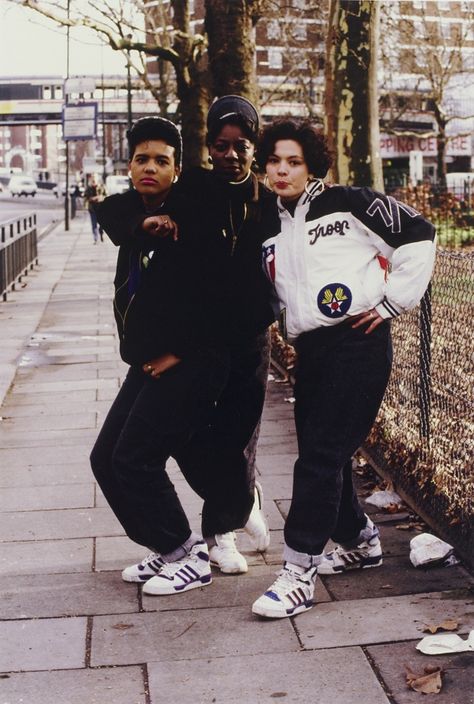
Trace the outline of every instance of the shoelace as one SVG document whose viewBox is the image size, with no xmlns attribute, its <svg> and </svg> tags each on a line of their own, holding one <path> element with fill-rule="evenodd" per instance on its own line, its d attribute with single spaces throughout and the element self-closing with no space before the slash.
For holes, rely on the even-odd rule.
<svg viewBox="0 0 474 704">
<path fill-rule="evenodd" d="M 270 590 L 284 590 L 285 594 L 290 588 L 294 588 L 295 584 L 294 585 L 295 578 L 304 583 L 308 583 L 300 574 L 288 569 L 284 569 L 278 573 L 277 580 L 273 584 Z"/>
<path fill-rule="evenodd" d="M 141 562 L 141 566 L 145 566 L 150 563 L 155 561 L 155 560 L 161 563 L 163 561 L 160 554 L 152 552 L 151 551 Z"/>
</svg>

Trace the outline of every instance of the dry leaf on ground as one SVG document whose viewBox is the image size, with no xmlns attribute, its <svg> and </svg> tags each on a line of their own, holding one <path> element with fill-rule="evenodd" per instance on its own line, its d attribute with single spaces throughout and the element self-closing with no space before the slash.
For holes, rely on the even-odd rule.
<svg viewBox="0 0 474 704">
<path fill-rule="evenodd" d="M 423 673 L 414 673 L 409 666 L 405 665 L 406 673 L 406 679 L 408 687 L 418 692 L 426 694 L 435 693 L 439 693 L 442 687 L 442 680 L 441 676 L 443 671 L 440 667 L 434 666 L 429 666 L 425 667 Z"/>
<path fill-rule="evenodd" d="M 459 624 L 456 620 L 450 619 L 446 619 L 441 623 L 436 625 L 428 624 L 424 624 L 424 627 L 422 629 L 423 632 L 429 632 L 434 634 L 441 630 L 448 631 L 453 631 L 458 630 Z"/>
</svg>

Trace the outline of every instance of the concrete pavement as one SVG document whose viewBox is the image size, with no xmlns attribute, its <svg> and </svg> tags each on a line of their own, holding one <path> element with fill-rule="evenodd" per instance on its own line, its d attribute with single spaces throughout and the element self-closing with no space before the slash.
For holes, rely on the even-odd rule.
<svg viewBox="0 0 474 704">
<path fill-rule="evenodd" d="M 237 539 L 251 566 L 247 575 L 227 577 L 215 571 L 213 585 L 172 597 L 145 597 L 138 586 L 120 581 L 122 567 L 141 558 L 146 551 L 127 539 L 92 479 L 87 456 L 127 368 L 119 359 L 111 306 L 112 282 L 116 251 L 108 241 L 94 246 L 86 213 L 79 213 L 67 234 L 60 226 L 40 242 L 39 264 L 0 308 L 0 397 L 3 401 L 0 426 L 0 484 L 1 488 L 0 541 L 0 704 L 51 704 L 94 704 L 108 699 L 116 704 L 156 704 L 166 701 L 229 704 L 261 704 L 280 701 L 290 704 L 413 704 L 425 696 L 406 687 L 405 664 L 418 672 L 432 664 L 443 667 L 443 685 L 436 704 L 474 704 L 474 653 L 429 657 L 416 652 L 424 624 L 437 625 L 447 619 L 457 619 L 461 636 L 474 628 L 473 579 L 461 565 L 428 570 L 411 567 L 408 543 L 416 533 L 407 527 L 407 513 L 387 514 L 367 505 L 367 511 L 380 526 L 386 561 L 381 568 L 318 580 L 316 608 L 291 620 L 263 621 L 251 615 L 250 604 L 272 581 L 281 559 L 283 525 L 291 494 L 291 476 L 296 447 L 292 419 L 291 388 L 270 378 L 257 461 L 273 540 L 265 556 L 251 552 L 243 532 Z M 169 469 L 194 526 L 198 531 L 201 502 L 186 485 L 172 461 Z M 362 496 L 373 479 L 369 471 L 357 478 Z"/>
</svg>

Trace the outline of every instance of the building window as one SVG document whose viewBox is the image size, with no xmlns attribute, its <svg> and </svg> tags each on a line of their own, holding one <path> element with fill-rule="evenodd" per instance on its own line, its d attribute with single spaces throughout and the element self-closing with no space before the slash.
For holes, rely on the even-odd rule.
<svg viewBox="0 0 474 704">
<path fill-rule="evenodd" d="M 297 24 L 294 28 L 293 35 L 295 40 L 301 41 L 305 41 L 307 38 L 307 28 L 306 24 Z"/>
<path fill-rule="evenodd" d="M 267 24 L 267 37 L 269 40 L 278 39 L 280 38 L 281 34 L 280 26 L 278 20 L 270 20 Z"/>
<path fill-rule="evenodd" d="M 270 48 L 268 51 L 268 62 L 269 68 L 274 69 L 281 69 L 283 65 L 282 50 Z"/>
<path fill-rule="evenodd" d="M 445 39 L 450 39 L 451 37 L 451 24 L 449 23 L 445 23 L 441 22 L 440 25 L 440 32 L 441 36 Z"/>
</svg>

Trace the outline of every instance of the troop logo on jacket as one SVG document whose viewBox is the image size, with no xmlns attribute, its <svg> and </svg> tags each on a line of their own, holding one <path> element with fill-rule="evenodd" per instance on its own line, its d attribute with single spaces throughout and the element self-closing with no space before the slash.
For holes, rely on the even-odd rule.
<svg viewBox="0 0 474 704">
<path fill-rule="evenodd" d="M 338 318 L 344 316 L 349 309 L 352 301 L 352 295 L 349 288 L 340 283 L 331 283 L 321 289 L 317 297 L 317 304 L 322 314 L 330 318 Z"/>
</svg>

